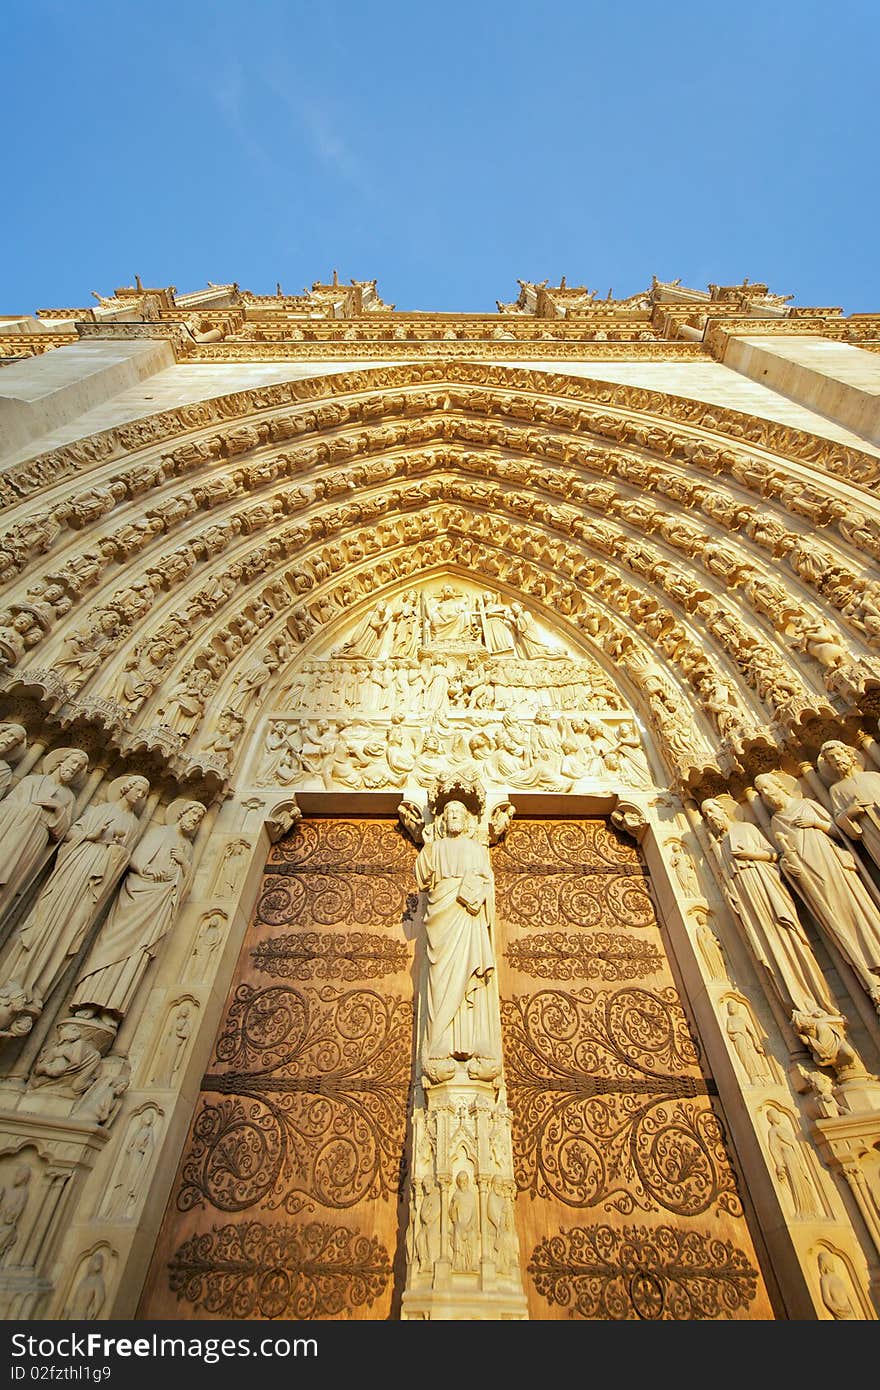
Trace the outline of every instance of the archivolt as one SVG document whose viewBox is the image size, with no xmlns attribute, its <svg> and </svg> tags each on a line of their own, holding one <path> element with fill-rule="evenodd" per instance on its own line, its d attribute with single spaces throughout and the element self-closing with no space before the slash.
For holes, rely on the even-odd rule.
<svg viewBox="0 0 880 1390">
<path fill-rule="evenodd" d="M 656 393 L 521 370 L 445 364 L 435 364 L 319 378 L 179 410 L 173 448 L 149 444 L 125 464 L 95 462 L 76 485 L 62 477 L 41 487 L 41 510 L 12 505 L 0 555 L 8 589 L 0 643 L 12 667 L 5 688 L 28 688 L 137 742 L 164 740 L 155 718 L 164 691 L 194 664 L 209 669 L 219 709 L 255 650 L 271 648 L 278 681 L 285 661 L 306 655 L 323 625 L 439 566 L 462 566 L 551 616 L 621 669 L 680 775 L 700 781 L 710 767 L 748 770 L 774 747 L 826 733 L 830 724 L 877 710 L 880 591 L 871 562 L 880 554 L 880 510 L 867 494 L 837 479 L 870 476 L 879 460 L 777 426 Z M 211 433 L 214 413 L 235 415 L 245 395 L 252 411 L 243 423 Z M 98 459 L 119 445 L 120 432 L 82 445 Z M 168 432 L 168 416 L 154 417 L 151 438 Z M 289 409 L 297 394 L 327 398 Z M 702 729 L 686 748 L 682 729 Z"/>
</svg>

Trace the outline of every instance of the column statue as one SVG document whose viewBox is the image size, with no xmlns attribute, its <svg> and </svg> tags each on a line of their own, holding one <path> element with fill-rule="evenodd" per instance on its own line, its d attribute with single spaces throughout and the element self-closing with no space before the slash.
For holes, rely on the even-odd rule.
<svg viewBox="0 0 880 1390">
<path fill-rule="evenodd" d="M 793 900 L 776 865 L 779 857 L 758 826 L 750 822 L 735 820 L 719 800 L 709 799 L 702 803 L 701 810 L 716 840 L 720 860 L 726 875 L 731 905 L 747 930 L 750 943 L 758 959 L 770 972 L 778 991 L 789 1009 L 811 1014 L 817 1011 L 833 1016 L 838 1012 L 817 962 Z"/>
<path fill-rule="evenodd" d="M 26 919 L 16 935 L 3 968 L 3 979 L 26 991 L 37 1013 L 82 945 L 89 928 L 103 908 L 125 868 L 138 828 L 138 814 L 149 791 L 149 781 L 138 775 L 125 775 L 112 782 L 105 803 L 89 806 L 70 829 L 58 853 L 56 864 Z"/>
<path fill-rule="evenodd" d="M 133 851 L 126 874 L 107 921 L 94 944 L 75 987 L 70 1007 L 78 1012 L 87 1007 L 125 1017 L 144 974 L 172 926 L 188 886 L 192 855 L 191 841 L 206 812 L 201 802 L 181 799 L 169 805 L 164 826 L 150 827 Z"/>
<path fill-rule="evenodd" d="M 771 811 L 771 828 L 781 848 L 780 866 L 821 927 L 836 944 L 863 983 L 876 1007 L 880 1010 L 880 909 L 875 904 L 861 878 L 853 855 L 835 840 L 835 827 L 831 817 L 820 804 L 788 790 L 776 774 L 767 773 L 756 776 L 754 785 Z"/>
<path fill-rule="evenodd" d="M 820 750 L 819 769 L 830 773 L 833 778 L 829 790 L 835 822 L 846 836 L 861 842 L 867 854 L 880 868 L 880 772 L 865 771 L 855 750 L 841 741 L 831 740 L 823 744 Z"/>
<path fill-rule="evenodd" d="M 12 787 L 0 805 L 0 914 L 4 913 L 27 886 L 41 864 L 43 855 L 50 842 L 61 840 L 70 827 L 75 801 L 71 786 L 88 767 L 88 756 L 74 747 L 52 750 L 44 759 L 41 772 L 28 774 Z"/>
<path fill-rule="evenodd" d="M 13 723 L 2 723 L 0 727 L 0 799 L 4 796 L 11 786 L 13 773 L 8 758 L 14 753 L 22 754 L 26 743 L 26 731 L 23 726 Z"/>
</svg>

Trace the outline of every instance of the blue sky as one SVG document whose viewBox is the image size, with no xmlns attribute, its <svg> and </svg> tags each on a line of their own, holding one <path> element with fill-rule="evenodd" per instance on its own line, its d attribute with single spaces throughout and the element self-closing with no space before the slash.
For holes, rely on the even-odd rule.
<svg viewBox="0 0 880 1390">
<path fill-rule="evenodd" d="M 496 299 L 515 298 L 517 278 L 585 283 L 602 294 L 631 295 L 657 276 L 696 285 L 760 279 L 803 304 L 839 305 L 847 312 L 880 310 L 877 69 L 880 20 L 878 0 L 727 0 L 583 0 L 356 3 L 352 0 L 5 0 L 0 9 L 4 107 L 4 215 L 0 222 L 0 315 L 85 304 L 140 275 L 144 283 L 188 290 L 231 279 L 258 293 L 295 292 L 338 267 L 341 278 L 377 278 L 380 294 L 401 309 L 494 310 Z"/>
</svg>

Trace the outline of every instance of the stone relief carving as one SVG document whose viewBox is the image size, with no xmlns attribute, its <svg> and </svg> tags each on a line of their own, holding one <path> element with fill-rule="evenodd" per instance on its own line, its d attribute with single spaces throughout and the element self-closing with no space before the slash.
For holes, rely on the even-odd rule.
<svg viewBox="0 0 880 1390">
<path fill-rule="evenodd" d="M 250 849 L 248 844 L 241 840 L 233 840 L 225 846 L 215 874 L 212 890 L 217 897 L 234 893 Z"/>
<path fill-rule="evenodd" d="M 104 1311 L 107 1298 L 105 1278 L 106 1252 L 98 1249 L 88 1257 L 82 1274 L 69 1296 L 65 1314 L 69 1320 L 88 1321 L 99 1319 Z"/>
<path fill-rule="evenodd" d="M 32 1175 L 30 1165 L 20 1161 L 9 1174 L 4 1174 L 5 1179 L 0 1190 L 0 1263 L 5 1264 L 13 1263 L 14 1249 L 19 1237 L 18 1227 L 27 1206 L 31 1190 L 30 1186 Z"/>
<path fill-rule="evenodd" d="M 191 955 L 186 967 L 186 979 L 201 980 L 208 977 L 215 954 L 222 945 L 228 925 L 227 914 L 218 908 L 204 915 L 199 925 Z"/>
<path fill-rule="evenodd" d="M 842 1275 L 832 1255 L 824 1250 L 817 1255 L 817 1269 L 819 1276 L 819 1290 L 823 1304 L 832 1320 L 858 1320 L 863 1316 L 856 1309 L 849 1280 Z"/>
<path fill-rule="evenodd" d="M 189 1040 L 198 1022 L 198 1003 L 189 997 L 173 1004 L 167 1014 L 162 1036 L 159 1042 L 149 1076 L 149 1084 L 162 1088 L 171 1087 L 176 1084 L 187 1053 Z"/>
<path fill-rule="evenodd" d="M 98 1212 L 98 1218 L 113 1221 L 125 1221 L 133 1219 L 138 1209 L 148 1183 L 158 1136 L 158 1124 L 162 1117 L 161 1111 L 151 1105 L 132 1115 L 125 1132 L 117 1161 Z"/>
<path fill-rule="evenodd" d="M 774 1080 L 762 1039 L 748 1005 L 745 1001 L 730 996 L 726 1001 L 725 1031 L 750 1084 L 767 1084 Z"/>
<path fill-rule="evenodd" d="M 694 927 L 694 933 L 699 951 L 710 979 L 716 983 L 726 982 L 728 978 L 726 965 L 720 942 L 712 929 L 713 914 L 706 908 L 694 907 L 689 914 Z"/>
<path fill-rule="evenodd" d="M 787 1113 L 777 1107 L 769 1107 L 766 1112 L 767 1127 L 766 1140 L 776 1177 L 790 1209 L 790 1215 L 797 1219 L 822 1220 L 828 1215 L 809 1165 L 804 1144 L 798 1137 L 793 1121 Z"/>
<path fill-rule="evenodd" d="M 103 1019 L 65 1019 L 55 1027 L 55 1039 L 46 1044 L 33 1065 L 28 1084 L 31 1093 L 52 1094 L 78 1102 L 89 1095 L 92 1085 L 101 1079 L 103 1056 L 115 1036 L 115 1024 Z"/>
</svg>

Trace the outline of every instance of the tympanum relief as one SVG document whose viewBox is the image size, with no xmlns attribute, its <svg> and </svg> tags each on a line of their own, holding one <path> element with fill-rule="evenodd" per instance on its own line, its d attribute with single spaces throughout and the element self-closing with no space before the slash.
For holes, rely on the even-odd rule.
<svg viewBox="0 0 880 1390">
<path fill-rule="evenodd" d="M 438 580 L 379 603 L 323 653 L 304 661 L 283 685 L 266 728 L 255 779 L 259 785 L 280 784 L 302 789 L 377 789 L 427 783 L 450 770 L 478 775 L 485 784 L 563 793 L 604 782 L 642 789 L 651 781 L 637 725 L 618 689 L 596 662 L 568 651 L 539 625 L 522 603 L 463 583 Z"/>
</svg>

